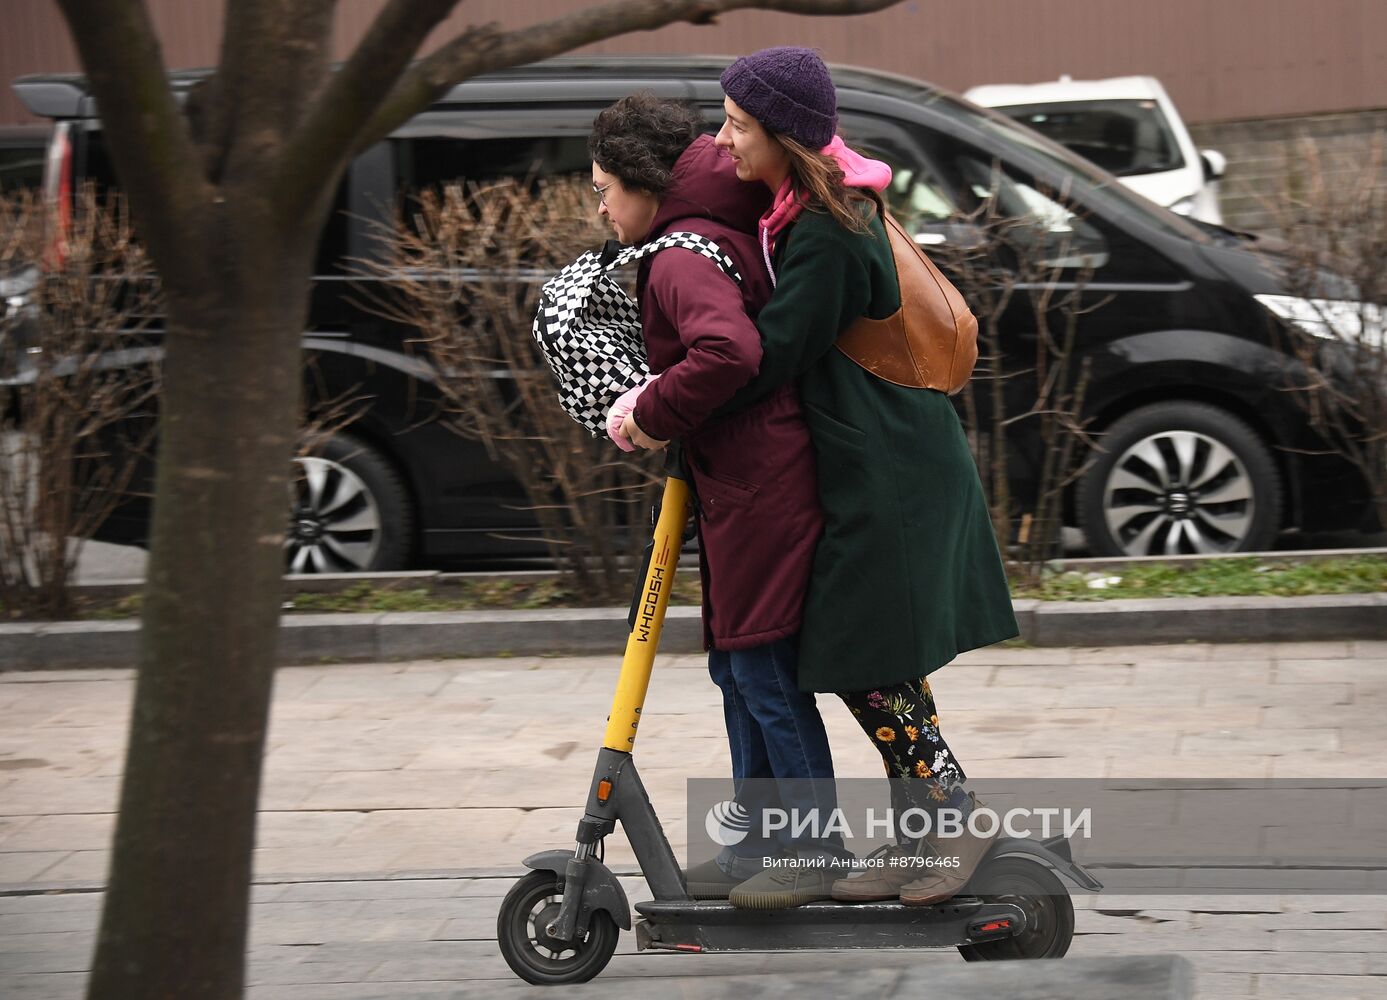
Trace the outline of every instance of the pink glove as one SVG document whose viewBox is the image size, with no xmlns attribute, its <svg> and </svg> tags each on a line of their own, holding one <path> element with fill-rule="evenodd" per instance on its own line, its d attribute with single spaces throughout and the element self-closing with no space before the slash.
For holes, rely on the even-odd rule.
<svg viewBox="0 0 1387 1000">
<path fill-rule="evenodd" d="M 633 411 L 642 392 L 660 376 L 655 375 L 644 383 L 627 390 L 618 397 L 609 411 L 606 421 L 608 435 L 619 448 L 626 452 L 633 452 L 636 447 L 630 440 L 619 433 L 625 420 Z"/>
</svg>

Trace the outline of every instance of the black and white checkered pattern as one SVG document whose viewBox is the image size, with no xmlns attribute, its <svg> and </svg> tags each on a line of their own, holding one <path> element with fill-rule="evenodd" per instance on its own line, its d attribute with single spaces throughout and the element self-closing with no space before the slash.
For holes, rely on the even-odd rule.
<svg viewBox="0 0 1387 1000">
<path fill-rule="evenodd" d="M 723 272 L 740 284 L 741 279 L 734 263 L 714 241 L 692 232 L 671 233 L 642 246 L 625 247 L 604 265 L 601 251 L 587 251 L 543 285 L 532 332 L 557 380 L 562 408 L 596 437 L 605 433 L 606 414 L 620 393 L 649 378 L 638 305 L 607 272 L 669 247 L 687 248 L 716 263 Z"/>
</svg>

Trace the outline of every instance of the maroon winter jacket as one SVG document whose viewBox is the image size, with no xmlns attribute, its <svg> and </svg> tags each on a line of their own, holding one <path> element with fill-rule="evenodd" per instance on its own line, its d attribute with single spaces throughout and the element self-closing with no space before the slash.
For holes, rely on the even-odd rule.
<svg viewBox="0 0 1387 1000">
<path fill-rule="evenodd" d="M 694 141 L 680 158 L 647 240 L 672 232 L 693 232 L 712 239 L 732 258 L 741 276 L 740 286 L 706 258 L 683 248 L 664 249 L 641 263 L 637 286 L 650 369 L 662 376 L 642 393 L 633 415 L 641 428 L 656 439 L 681 438 L 698 508 L 705 644 L 718 649 L 751 648 L 798 632 L 813 555 L 822 527 L 812 446 L 794 385 L 787 385 L 756 406 L 728 417 L 710 418 L 759 369 L 762 341 L 752 320 L 773 292 L 755 234 L 757 221 L 769 204 L 770 192 L 762 185 L 738 181 L 732 160 L 705 134 Z"/>
</svg>

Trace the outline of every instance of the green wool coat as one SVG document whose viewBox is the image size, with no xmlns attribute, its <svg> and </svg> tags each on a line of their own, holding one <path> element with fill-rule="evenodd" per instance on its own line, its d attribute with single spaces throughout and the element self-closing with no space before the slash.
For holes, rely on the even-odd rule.
<svg viewBox="0 0 1387 1000">
<path fill-rule="evenodd" d="M 777 290 L 756 319 L 765 350 L 759 373 L 732 401 L 736 409 L 796 378 L 815 450 L 825 530 L 815 553 L 799 647 L 799 687 L 818 692 L 858 691 L 925 676 L 964 651 L 1018 636 L 1008 585 L 975 466 L 956 412 L 944 392 L 900 387 L 870 374 L 834 347 L 837 336 L 859 317 L 887 318 L 901 306 L 895 267 L 882 222 L 874 216 L 869 233 L 853 233 L 824 212 L 806 211 L 780 236 L 775 261 Z"/>
</svg>

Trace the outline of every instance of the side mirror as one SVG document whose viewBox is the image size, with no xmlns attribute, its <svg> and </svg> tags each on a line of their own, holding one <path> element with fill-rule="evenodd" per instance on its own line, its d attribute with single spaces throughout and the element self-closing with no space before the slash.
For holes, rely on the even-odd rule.
<svg viewBox="0 0 1387 1000">
<path fill-rule="evenodd" d="M 1221 153 L 1214 150 L 1200 150 L 1201 160 L 1206 181 L 1211 182 L 1219 181 L 1224 177 L 1227 167 L 1227 158 Z"/>
</svg>

